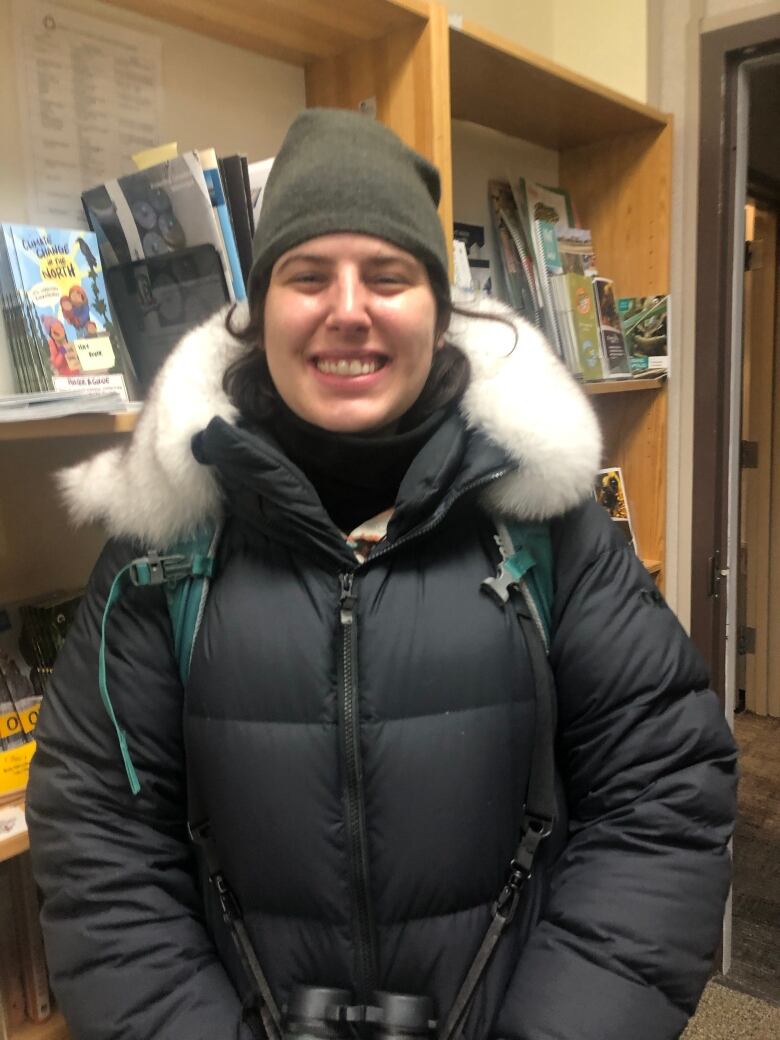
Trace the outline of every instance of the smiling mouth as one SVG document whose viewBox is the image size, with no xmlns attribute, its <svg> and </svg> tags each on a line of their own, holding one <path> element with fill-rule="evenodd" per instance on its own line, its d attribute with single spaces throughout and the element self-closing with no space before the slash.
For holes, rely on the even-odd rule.
<svg viewBox="0 0 780 1040">
<path fill-rule="evenodd" d="M 387 362 L 385 358 L 359 359 L 341 359 L 335 360 L 319 358 L 314 361 L 315 368 L 324 374 L 345 377 L 355 377 L 373 374 L 385 366 Z"/>
</svg>

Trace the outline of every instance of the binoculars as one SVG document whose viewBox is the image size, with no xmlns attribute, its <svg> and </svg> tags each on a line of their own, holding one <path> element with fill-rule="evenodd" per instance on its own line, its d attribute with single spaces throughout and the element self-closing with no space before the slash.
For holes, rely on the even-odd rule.
<svg viewBox="0 0 780 1040">
<path fill-rule="evenodd" d="M 434 1037 L 437 1023 L 432 1018 L 433 1005 L 429 997 L 376 991 L 371 1005 L 354 1005 L 352 992 L 334 988 L 299 985 L 294 988 L 284 1010 L 283 1029 L 283 1040 L 353 1040 L 356 1036 L 373 1040 L 430 1040 Z"/>
</svg>

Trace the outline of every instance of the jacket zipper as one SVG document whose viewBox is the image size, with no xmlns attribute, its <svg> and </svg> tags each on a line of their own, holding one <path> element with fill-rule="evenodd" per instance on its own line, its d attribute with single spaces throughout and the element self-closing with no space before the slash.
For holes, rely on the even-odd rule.
<svg viewBox="0 0 780 1040">
<path fill-rule="evenodd" d="M 358 700 L 357 635 L 354 607 L 356 598 L 353 590 L 354 572 L 340 574 L 341 671 L 340 694 L 341 736 L 344 767 L 344 782 L 343 793 L 348 833 L 353 903 L 353 932 L 356 943 L 356 990 L 360 1002 L 368 1004 L 376 987 L 377 969 L 376 941 L 369 885 L 368 856 L 360 743 Z"/>
<path fill-rule="evenodd" d="M 360 1003 L 369 1003 L 377 986 L 377 944 L 369 882 L 367 841 L 358 708 L 357 631 L 355 616 L 354 572 L 344 572 L 339 575 L 340 587 L 340 615 L 341 635 L 339 709 L 340 713 L 341 747 L 344 765 L 343 795 L 348 832 L 353 909 L 353 933 L 356 939 L 356 995 Z M 374 553 L 364 567 L 404 544 L 428 533 L 441 523 L 452 504 L 466 493 L 480 488 L 507 475 L 508 467 L 477 479 L 462 488 L 436 517 L 383 550 Z"/>
<path fill-rule="evenodd" d="M 369 558 L 361 567 L 366 567 L 374 563 L 374 561 L 394 551 L 399 547 L 411 541 L 428 533 L 439 525 L 444 519 L 454 503 L 468 493 L 482 488 L 495 481 L 504 477 L 511 471 L 508 467 L 471 481 L 454 494 L 437 516 L 421 527 L 415 529 L 397 540 L 390 545 L 375 552 Z"/>
</svg>

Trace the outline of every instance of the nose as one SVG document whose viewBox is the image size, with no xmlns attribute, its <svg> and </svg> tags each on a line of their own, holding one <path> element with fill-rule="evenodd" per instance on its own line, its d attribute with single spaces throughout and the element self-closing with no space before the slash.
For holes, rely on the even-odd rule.
<svg viewBox="0 0 780 1040">
<path fill-rule="evenodd" d="M 368 308 L 368 293 L 359 271 L 352 267 L 345 267 L 340 270 L 332 285 L 329 313 L 326 319 L 326 327 L 332 330 L 353 333 L 365 331 L 371 326 L 371 320 Z"/>
</svg>

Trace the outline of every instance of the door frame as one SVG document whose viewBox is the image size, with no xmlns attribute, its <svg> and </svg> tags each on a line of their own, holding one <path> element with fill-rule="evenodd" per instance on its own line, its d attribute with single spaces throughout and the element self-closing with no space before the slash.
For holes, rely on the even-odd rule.
<svg viewBox="0 0 780 1040">
<path fill-rule="evenodd" d="M 743 257 L 743 215 L 736 205 L 739 190 L 745 195 L 747 172 L 746 156 L 739 149 L 739 106 L 745 103 L 744 91 L 738 90 L 745 63 L 780 50 L 780 14 L 700 34 L 700 94 L 696 314 L 692 540 L 691 633 L 710 670 L 713 686 L 728 714 L 733 694 L 727 684 L 727 655 L 736 645 L 736 554 L 738 550 L 738 496 L 730 493 L 734 485 L 734 421 L 739 418 L 739 395 L 741 379 L 741 306 L 735 283 L 736 256 Z"/>
</svg>

